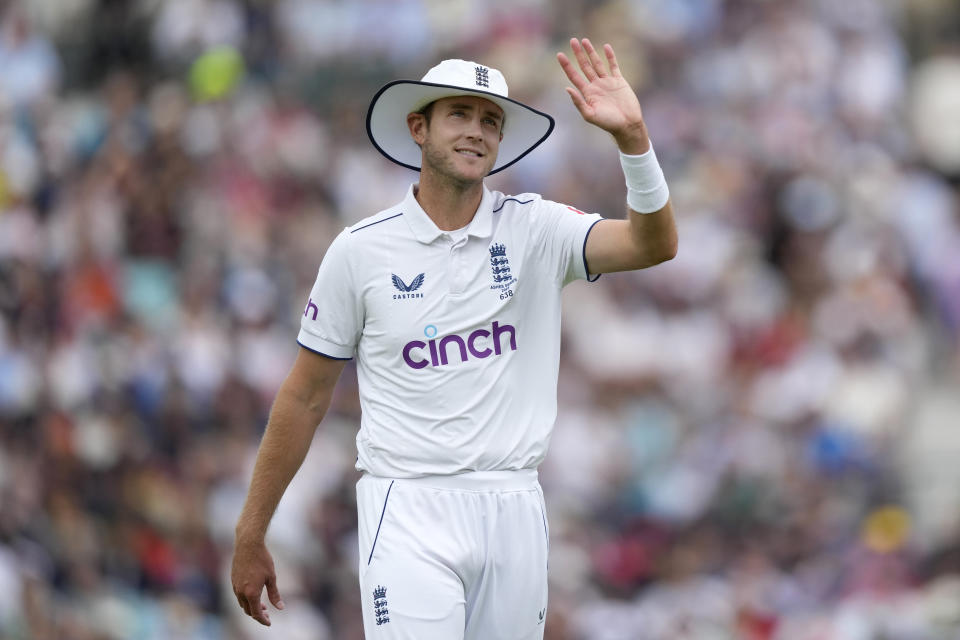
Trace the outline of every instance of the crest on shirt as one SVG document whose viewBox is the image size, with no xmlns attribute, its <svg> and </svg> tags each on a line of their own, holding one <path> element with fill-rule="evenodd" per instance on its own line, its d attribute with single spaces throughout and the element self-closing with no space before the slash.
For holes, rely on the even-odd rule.
<svg viewBox="0 0 960 640">
<path fill-rule="evenodd" d="M 423 293 L 416 291 L 422 287 L 425 277 L 425 273 L 420 273 L 411 281 L 409 285 L 404 282 L 404 280 L 395 274 L 391 274 L 393 286 L 401 293 L 393 295 L 393 299 L 423 298 Z"/>
<path fill-rule="evenodd" d="M 511 288 L 517 281 L 511 272 L 506 246 L 501 243 L 495 243 L 489 247 L 491 271 L 494 284 L 489 288 L 501 291 L 500 298 L 505 299 L 513 296 L 513 292 Z"/>
</svg>

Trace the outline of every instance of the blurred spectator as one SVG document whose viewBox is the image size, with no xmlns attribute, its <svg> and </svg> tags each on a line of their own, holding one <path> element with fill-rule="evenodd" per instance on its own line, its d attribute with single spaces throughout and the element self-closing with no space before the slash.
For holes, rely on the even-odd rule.
<svg viewBox="0 0 960 640">
<path fill-rule="evenodd" d="M 7 107 L 30 107 L 42 99 L 53 95 L 57 88 L 59 77 L 59 63 L 56 51 L 50 42 L 40 34 L 31 29 L 27 16 L 18 3 L 10 3 L 2 12 L 0 20 L 0 68 L 4 69 L 0 77 L 0 104 Z"/>
</svg>

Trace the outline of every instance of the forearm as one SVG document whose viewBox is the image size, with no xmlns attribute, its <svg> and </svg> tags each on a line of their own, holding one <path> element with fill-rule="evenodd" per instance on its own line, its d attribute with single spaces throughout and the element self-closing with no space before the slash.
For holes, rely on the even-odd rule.
<svg viewBox="0 0 960 640">
<path fill-rule="evenodd" d="M 590 273 L 603 273 L 647 268 L 675 258 L 678 250 L 678 235 L 668 189 L 645 130 L 642 138 L 624 142 L 618 138 L 627 189 L 627 220 L 606 220 L 591 231 L 588 237 L 585 254 Z M 647 150 L 637 154 L 626 154 L 624 150 L 638 151 L 645 145 Z"/>
<path fill-rule="evenodd" d="M 638 248 L 636 252 L 644 257 L 643 262 L 634 268 L 646 268 L 670 260 L 676 256 L 678 248 L 678 236 L 671 202 L 668 200 L 665 206 L 654 213 L 640 214 L 628 208 L 627 219 L 629 223 L 629 234 L 633 245 Z"/>
<path fill-rule="evenodd" d="M 260 541 L 264 539 L 268 525 L 283 494 L 305 458 L 317 426 L 324 416 L 329 405 L 331 393 L 327 390 L 317 398 L 299 392 L 288 380 L 281 387 L 274 402 L 263 438 L 260 445 L 247 498 L 236 527 L 237 540 Z"/>
<path fill-rule="evenodd" d="M 677 250 L 677 233 L 667 185 L 653 149 L 643 120 L 615 137 L 620 153 L 628 189 L 628 208 L 629 232 L 631 241 L 645 258 L 641 268 L 654 265 L 673 258 Z"/>
</svg>

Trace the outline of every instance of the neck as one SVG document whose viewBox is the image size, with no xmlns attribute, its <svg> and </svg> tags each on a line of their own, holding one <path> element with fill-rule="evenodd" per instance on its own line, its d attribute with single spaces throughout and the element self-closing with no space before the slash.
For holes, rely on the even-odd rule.
<svg viewBox="0 0 960 640">
<path fill-rule="evenodd" d="M 419 204 L 438 228 L 444 231 L 456 230 L 467 226 L 472 220 L 480 204 L 483 193 L 483 181 L 465 183 L 444 179 L 429 171 L 422 171 L 419 183 L 414 189 L 414 194 Z"/>
</svg>

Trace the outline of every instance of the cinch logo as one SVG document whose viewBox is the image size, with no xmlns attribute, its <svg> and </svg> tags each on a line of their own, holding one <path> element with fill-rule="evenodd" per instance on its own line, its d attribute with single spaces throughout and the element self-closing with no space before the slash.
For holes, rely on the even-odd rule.
<svg viewBox="0 0 960 640">
<path fill-rule="evenodd" d="M 315 320 L 317 319 L 318 310 L 318 306 L 312 300 L 312 298 L 310 298 L 304 313 L 304 317 L 308 316 L 312 308 L 312 319 Z"/>
<path fill-rule="evenodd" d="M 504 350 L 503 336 L 508 336 L 507 344 L 512 352 L 517 350 L 515 327 L 507 324 L 501 325 L 494 320 L 491 330 L 477 329 L 470 333 L 465 339 L 459 335 L 453 334 L 445 336 L 438 341 L 434 339 L 438 329 L 433 325 L 428 325 L 423 332 L 429 340 L 425 342 L 416 340 L 407 343 L 402 350 L 403 358 L 407 365 L 415 369 L 421 369 L 428 366 L 443 366 L 451 363 L 448 351 L 450 345 L 456 345 L 455 354 L 459 353 L 460 361 L 465 363 L 471 356 L 481 359 L 494 355 L 501 355 Z M 422 351 L 426 349 L 429 353 L 429 360 Z"/>
</svg>

